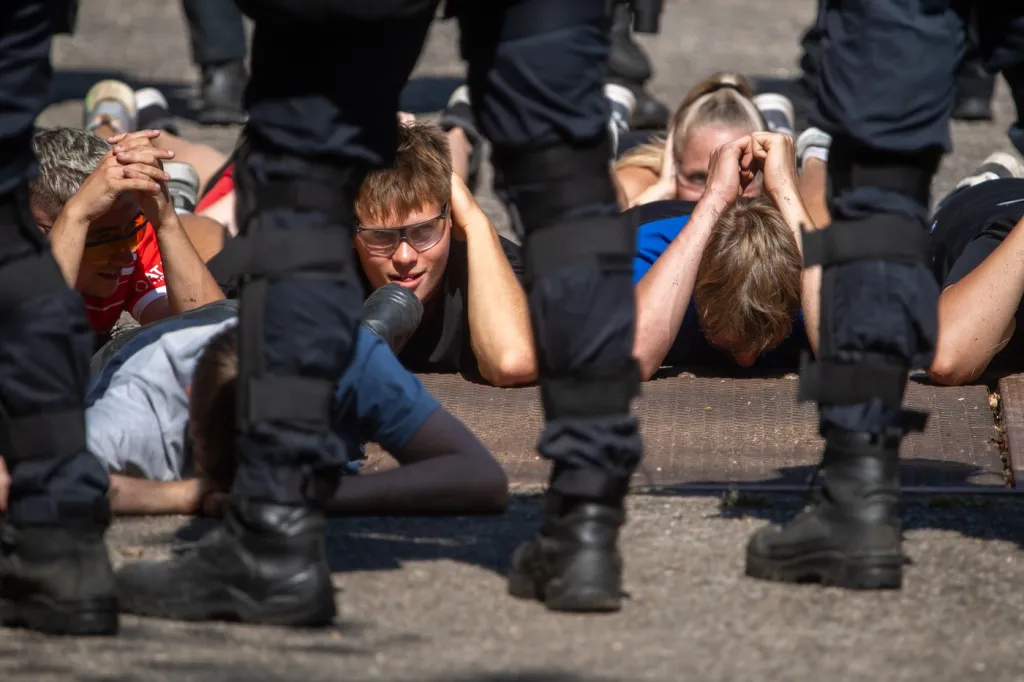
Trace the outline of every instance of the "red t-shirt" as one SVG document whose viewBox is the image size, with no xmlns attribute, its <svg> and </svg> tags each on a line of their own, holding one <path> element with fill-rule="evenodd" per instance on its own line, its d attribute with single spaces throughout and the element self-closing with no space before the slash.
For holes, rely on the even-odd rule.
<svg viewBox="0 0 1024 682">
<path fill-rule="evenodd" d="M 107 298 L 84 296 L 87 318 L 95 334 L 100 337 L 108 334 L 117 322 L 122 312 L 126 311 L 137 320 L 145 309 L 155 301 L 166 297 L 166 286 L 161 256 L 155 232 L 151 224 L 147 223 L 139 248 L 133 255 L 133 265 L 122 269 L 116 292 Z"/>
<path fill-rule="evenodd" d="M 232 161 L 223 171 L 216 181 L 206 192 L 201 198 L 194 210 L 194 214 L 198 214 L 211 206 L 219 200 L 234 190 L 233 172 L 235 165 Z"/>
</svg>

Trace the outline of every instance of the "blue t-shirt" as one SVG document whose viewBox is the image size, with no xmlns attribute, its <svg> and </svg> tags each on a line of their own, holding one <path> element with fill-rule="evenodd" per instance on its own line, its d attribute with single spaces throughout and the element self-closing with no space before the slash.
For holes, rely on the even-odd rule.
<svg viewBox="0 0 1024 682">
<path fill-rule="evenodd" d="M 645 204 L 625 211 L 624 218 L 636 228 L 636 253 L 633 264 L 634 285 L 637 284 L 685 227 L 695 206 L 694 202 L 671 200 Z M 702 332 L 696 307 L 691 297 L 678 334 L 662 364 L 670 366 L 737 366 L 727 353 L 711 345 Z M 810 349 L 803 322 L 802 311 L 798 311 L 793 321 L 791 333 L 782 343 L 759 356 L 753 367 L 764 370 L 798 368 L 801 351 Z"/>
<path fill-rule="evenodd" d="M 202 314 L 172 318 L 143 328 L 109 360 L 92 382 L 87 397 L 86 419 L 89 448 L 115 472 L 157 480 L 179 480 L 195 472 L 187 445 L 188 391 L 196 363 L 209 341 L 218 333 L 238 323 L 234 306 L 219 305 L 216 309 L 204 307 Z M 366 442 L 378 442 L 386 451 L 399 452 L 438 405 L 416 376 L 403 368 L 383 339 L 360 327 L 350 368 L 338 383 L 332 408 L 334 430 L 356 454 Z"/>
</svg>

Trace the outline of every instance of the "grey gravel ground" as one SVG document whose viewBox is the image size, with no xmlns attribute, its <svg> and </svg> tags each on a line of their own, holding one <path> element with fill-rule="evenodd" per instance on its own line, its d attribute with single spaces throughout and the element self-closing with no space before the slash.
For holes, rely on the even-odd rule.
<svg viewBox="0 0 1024 682">
<path fill-rule="evenodd" d="M 337 629 L 314 632 L 220 625 L 185 625 L 125 617 L 120 639 L 69 641 L 7 631 L 0 640 L 0 680 L 197 680 L 204 681 L 303 680 L 555 681 L 642 680 L 886 680 L 1024 680 L 1021 579 L 1023 527 L 1017 500 L 957 498 L 916 501 L 906 508 L 907 550 L 913 560 L 902 593 L 868 594 L 762 584 L 742 577 L 745 538 L 767 518 L 779 519 L 798 508 L 793 499 L 746 496 L 725 505 L 719 498 L 663 495 L 632 498 L 624 544 L 630 600 L 621 614 L 601 617 L 561 617 L 504 596 L 502 575 L 511 548 L 537 524 L 535 499 L 517 497 L 506 516 L 480 519 L 354 519 L 334 521 L 329 538 L 341 612 Z M 797 37 L 815 10 L 812 0 L 668 0 L 662 35 L 643 39 L 658 67 L 653 90 L 673 103 L 689 86 L 713 70 L 736 70 L 762 78 L 783 79 L 796 76 Z M 194 77 L 177 3 L 148 0 L 84 0 L 78 34 L 56 42 L 57 103 L 42 116 L 43 124 L 76 124 L 81 116 L 80 98 L 95 79 L 119 75 L 138 85 L 159 83 L 186 115 Z M 409 94 L 408 109 L 435 110 L 461 73 L 454 26 L 437 23 Z M 995 148 L 1009 149 L 1003 133 L 1013 114 L 1004 86 L 1000 83 L 995 124 L 954 124 L 956 151 L 945 163 L 935 188 L 941 192 Z M 186 519 L 120 520 L 109 533 L 116 561 L 165 555 Z M 185 135 L 230 150 L 236 130 L 204 129 L 186 122 Z"/>
</svg>

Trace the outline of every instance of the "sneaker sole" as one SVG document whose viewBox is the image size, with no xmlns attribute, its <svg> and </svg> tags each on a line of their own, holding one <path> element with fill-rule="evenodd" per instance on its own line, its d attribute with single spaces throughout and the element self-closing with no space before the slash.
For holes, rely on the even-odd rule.
<svg viewBox="0 0 1024 682">
<path fill-rule="evenodd" d="M 57 602 L 38 597 L 18 602 L 7 600 L 0 601 L 0 623 L 7 627 L 23 628 L 53 635 L 72 636 L 107 636 L 116 635 L 119 630 L 119 610 L 116 598 L 108 598 L 78 601 L 70 603 Z"/>
<path fill-rule="evenodd" d="M 900 589 L 902 582 L 902 570 L 904 559 L 903 555 L 884 554 L 869 556 L 852 557 L 839 552 L 819 552 L 785 560 L 771 559 L 747 552 L 746 575 L 753 578 L 769 581 L 791 583 L 818 583 L 824 586 L 832 586 L 857 590 Z"/>
</svg>

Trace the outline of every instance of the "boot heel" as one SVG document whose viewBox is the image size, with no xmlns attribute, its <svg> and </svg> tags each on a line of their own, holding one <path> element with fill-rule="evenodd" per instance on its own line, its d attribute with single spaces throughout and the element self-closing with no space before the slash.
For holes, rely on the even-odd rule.
<svg viewBox="0 0 1024 682">
<path fill-rule="evenodd" d="M 621 609 L 621 561 L 616 553 L 599 550 L 584 550 L 577 553 L 559 576 L 552 578 L 544 587 L 543 601 L 549 610 L 572 612 L 614 612 Z"/>
<path fill-rule="evenodd" d="M 834 583 L 838 586 L 849 589 L 866 590 L 900 589 L 902 585 L 902 556 L 898 559 L 863 561 L 856 561 L 845 564 L 845 575 L 841 575 L 841 580 Z"/>
<path fill-rule="evenodd" d="M 541 588 L 529 573 L 513 569 L 509 571 L 508 580 L 508 593 L 512 596 L 520 599 L 533 600 L 541 600 Z"/>
</svg>

